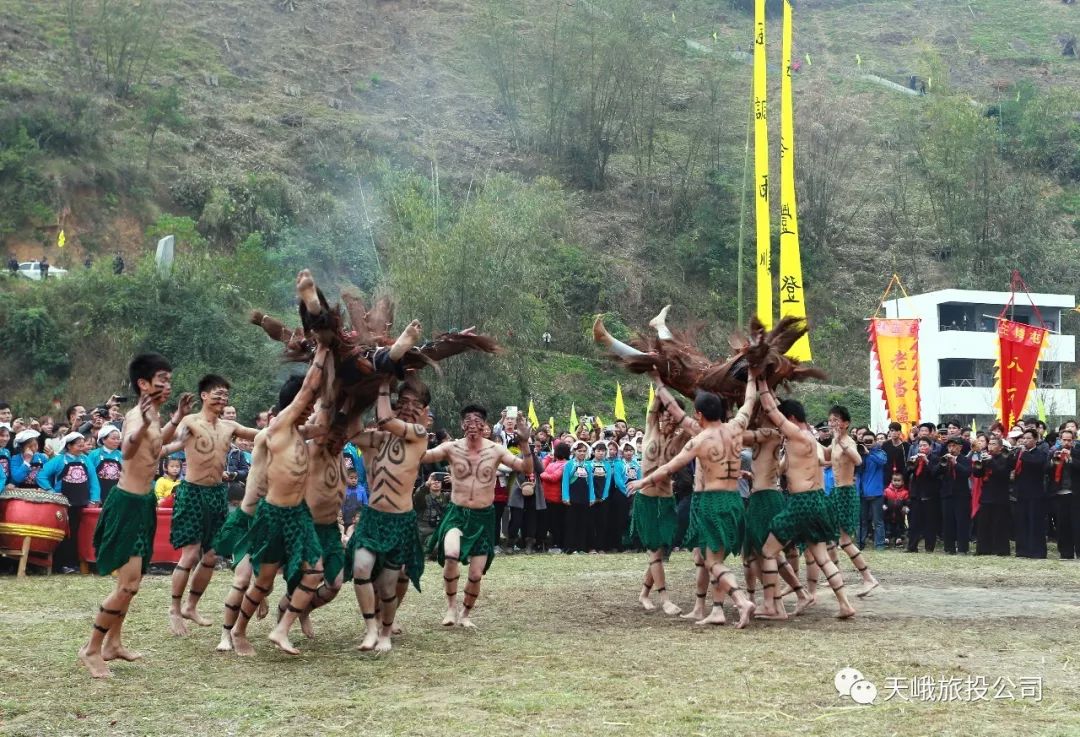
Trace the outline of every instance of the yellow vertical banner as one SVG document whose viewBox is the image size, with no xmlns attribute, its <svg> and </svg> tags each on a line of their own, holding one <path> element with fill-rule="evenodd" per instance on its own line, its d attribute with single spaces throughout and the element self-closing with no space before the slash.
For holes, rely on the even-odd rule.
<svg viewBox="0 0 1080 737">
<path fill-rule="evenodd" d="M 794 170 L 795 161 L 794 148 L 793 99 L 791 58 L 792 60 L 792 9 L 790 0 L 784 0 L 783 11 L 782 42 L 781 124 L 780 168 L 781 180 L 780 262 L 779 269 L 779 313 L 781 317 L 791 316 L 806 319 L 806 310 L 799 241 Z M 808 333 L 800 338 L 787 352 L 788 357 L 802 361 L 812 360 Z"/>
<path fill-rule="evenodd" d="M 756 231 L 756 315 L 768 330 L 773 323 L 772 294 L 768 130 L 767 95 L 765 0 L 755 0 L 755 26 L 753 64 L 753 99 L 755 142 L 754 162 L 755 166 L 755 209 Z"/>
</svg>

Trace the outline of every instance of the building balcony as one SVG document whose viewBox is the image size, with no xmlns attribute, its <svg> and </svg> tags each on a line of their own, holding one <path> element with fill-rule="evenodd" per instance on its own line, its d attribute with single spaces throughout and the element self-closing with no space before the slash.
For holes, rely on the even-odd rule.
<svg viewBox="0 0 1080 737">
<path fill-rule="evenodd" d="M 942 419 L 953 415 L 998 415 L 995 405 L 996 393 L 993 387 L 952 386 L 937 388 L 937 413 Z M 1076 392 L 1071 389 L 1038 389 L 1029 394 L 1025 414 L 1036 414 L 1037 396 L 1041 397 L 1048 416 L 1073 416 L 1076 412 Z"/>
<path fill-rule="evenodd" d="M 998 356 L 998 341 L 996 333 L 950 330 L 936 333 L 921 333 L 919 337 L 920 356 L 925 360 L 959 358 L 996 360 Z M 1069 363 L 1075 362 L 1075 335 L 1051 335 L 1040 360 Z"/>
</svg>

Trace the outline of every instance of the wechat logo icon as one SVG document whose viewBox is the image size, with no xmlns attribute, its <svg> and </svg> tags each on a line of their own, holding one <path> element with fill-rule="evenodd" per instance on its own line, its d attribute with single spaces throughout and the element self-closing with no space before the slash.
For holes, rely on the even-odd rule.
<svg viewBox="0 0 1080 737">
<path fill-rule="evenodd" d="M 837 672 L 834 678 L 834 685 L 839 695 L 849 697 L 856 703 L 862 705 L 872 705 L 877 696 L 877 688 L 873 683 L 864 678 L 863 674 L 855 668 L 847 667 Z"/>
</svg>

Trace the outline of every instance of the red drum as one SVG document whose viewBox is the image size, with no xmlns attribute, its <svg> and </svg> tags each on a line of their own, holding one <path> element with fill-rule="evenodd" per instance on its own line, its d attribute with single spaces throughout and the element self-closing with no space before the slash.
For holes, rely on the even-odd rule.
<svg viewBox="0 0 1080 737">
<path fill-rule="evenodd" d="M 24 537 L 31 537 L 30 551 L 46 555 L 51 554 L 68 533 L 68 500 L 63 495 L 42 490 L 22 489 L 14 488 L 0 493 L 0 548 L 10 550 L 21 550 Z"/>
<path fill-rule="evenodd" d="M 172 507 L 164 508 L 159 506 L 156 511 L 157 515 L 156 530 L 153 545 L 152 563 L 178 563 L 181 556 L 181 550 L 173 548 L 170 542 Z"/>
<path fill-rule="evenodd" d="M 173 548 L 170 543 L 171 521 L 172 509 L 159 507 L 156 511 L 157 520 L 151 562 L 156 563 L 177 563 L 180 559 L 181 551 Z M 101 511 L 101 507 L 86 507 L 83 512 L 83 516 L 78 541 L 78 553 L 81 560 L 88 562 L 96 562 L 96 556 L 93 544 L 93 536 Z"/>
<path fill-rule="evenodd" d="M 77 552 L 80 560 L 86 562 L 96 562 L 96 557 L 93 545 L 93 538 L 97 523 L 102 510 L 101 506 L 87 506 L 83 510 L 77 543 Z"/>
</svg>

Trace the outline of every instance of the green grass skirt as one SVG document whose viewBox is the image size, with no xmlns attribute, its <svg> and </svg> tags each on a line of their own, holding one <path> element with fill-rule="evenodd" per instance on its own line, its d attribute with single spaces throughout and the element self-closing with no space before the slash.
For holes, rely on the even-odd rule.
<svg viewBox="0 0 1080 737">
<path fill-rule="evenodd" d="M 805 545 L 837 539 L 835 523 L 823 490 L 817 490 L 789 494 L 784 509 L 773 518 L 770 532 L 786 545 L 792 542 L 801 545 Z"/>
<path fill-rule="evenodd" d="M 388 513 L 364 506 L 357 524 L 345 550 L 345 560 L 350 568 L 354 563 L 356 550 L 365 549 L 375 555 L 375 566 L 372 574 L 373 580 L 383 570 L 388 568 L 399 569 L 404 566 L 407 574 L 417 591 L 420 591 L 420 581 L 424 568 L 424 551 L 420 541 L 415 510 L 401 513 Z"/>
<path fill-rule="evenodd" d="M 174 493 L 174 503 L 170 536 L 170 542 L 174 548 L 178 549 L 198 542 L 204 551 L 212 550 L 213 541 L 225 521 L 228 512 L 227 485 L 203 486 L 181 481 Z"/>
<path fill-rule="evenodd" d="M 131 493 L 115 486 L 107 497 L 94 531 L 93 541 L 97 562 L 98 575 L 108 575 L 125 565 L 133 557 L 141 557 L 142 574 L 147 573 L 150 566 L 156 527 L 156 496 L 151 492 L 143 495 Z"/>
<path fill-rule="evenodd" d="M 323 554 L 309 508 L 304 502 L 292 507 L 280 507 L 264 500 L 257 508 L 249 530 L 237 543 L 237 549 L 247 550 L 254 572 L 257 576 L 262 563 L 281 565 L 284 578 L 289 585 L 294 586 L 301 580 L 304 562 L 314 567 L 321 559 Z"/>
<path fill-rule="evenodd" d="M 686 535 L 687 545 L 715 552 L 723 551 L 725 556 L 732 554 L 738 555 L 742 551 L 744 532 L 744 503 L 738 491 L 703 491 L 692 493 L 689 525 Z"/>
<path fill-rule="evenodd" d="M 628 537 L 632 540 L 636 538 L 646 550 L 651 551 L 671 548 L 678 528 L 677 505 L 674 497 L 665 497 L 647 496 L 637 492 L 633 499 Z"/>
<path fill-rule="evenodd" d="M 451 503 L 448 508 L 438 528 L 429 541 L 428 553 L 434 553 L 440 566 L 445 564 L 444 540 L 448 532 L 458 528 L 461 532 L 459 560 L 460 564 L 467 564 L 471 556 L 487 556 L 484 573 L 489 569 L 495 556 L 493 541 L 493 531 L 496 525 L 494 506 L 478 509 L 467 508 Z"/>
<path fill-rule="evenodd" d="M 247 554 L 246 547 L 242 549 L 239 544 L 250 528 L 255 516 L 245 512 L 238 506 L 230 513 L 212 542 L 212 548 L 221 556 L 232 557 L 234 566 L 242 560 Z M 264 504 L 261 499 L 258 504 Z"/>
<path fill-rule="evenodd" d="M 832 492 L 827 498 L 829 507 L 832 513 L 834 526 L 839 531 L 845 531 L 853 538 L 858 538 L 859 522 L 861 507 L 859 492 L 854 485 L 835 487 Z"/>
<path fill-rule="evenodd" d="M 750 554 L 760 554 L 763 546 L 769 536 L 773 518 L 784 509 L 786 502 L 782 491 L 774 489 L 765 489 L 755 492 L 750 495 L 746 511 L 745 536 L 745 553 Z"/>
</svg>

